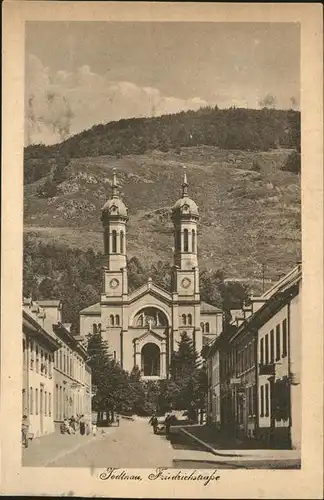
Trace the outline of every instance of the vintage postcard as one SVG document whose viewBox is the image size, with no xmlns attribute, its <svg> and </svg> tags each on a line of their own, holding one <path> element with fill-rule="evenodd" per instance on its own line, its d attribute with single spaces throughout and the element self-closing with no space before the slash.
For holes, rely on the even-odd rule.
<svg viewBox="0 0 324 500">
<path fill-rule="evenodd" d="M 322 493 L 323 443 L 322 353 L 323 345 L 323 120 L 322 8 L 316 4 L 235 4 L 111 2 L 12 2 L 3 4 L 3 85 L 1 377 L 2 436 L 1 441 L 1 494 L 137 498 L 320 498 Z"/>
</svg>

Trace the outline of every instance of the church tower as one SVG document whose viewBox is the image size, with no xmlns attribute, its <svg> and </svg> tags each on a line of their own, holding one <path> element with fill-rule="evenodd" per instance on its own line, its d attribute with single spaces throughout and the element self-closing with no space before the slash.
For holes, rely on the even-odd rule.
<svg viewBox="0 0 324 500">
<path fill-rule="evenodd" d="M 128 294 L 127 271 L 126 246 L 126 224 L 128 220 L 128 212 L 127 208 L 123 202 L 119 197 L 118 192 L 116 176 L 116 168 L 113 169 L 112 196 L 105 204 L 102 209 L 101 219 L 104 231 L 104 268 L 103 291 L 103 295 L 107 297 L 120 297 Z"/>
<path fill-rule="evenodd" d="M 172 286 L 172 291 L 181 297 L 187 297 L 199 301 L 199 277 L 197 253 L 197 226 L 199 218 L 198 208 L 195 202 L 188 197 L 188 184 L 186 171 L 185 169 L 182 187 L 182 196 L 174 205 L 172 211 L 172 219 L 174 226 L 174 262 Z"/>
</svg>

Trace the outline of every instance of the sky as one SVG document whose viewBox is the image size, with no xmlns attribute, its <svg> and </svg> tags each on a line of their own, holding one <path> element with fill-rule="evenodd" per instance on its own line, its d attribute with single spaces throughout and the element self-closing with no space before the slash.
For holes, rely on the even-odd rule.
<svg viewBox="0 0 324 500">
<path fill-rule="evenodd" d="M 275 97 L 275 108 L 284 109 L 293 106 L 298 108 L 300 95 L 300 29 L 298 23 L 275 23 L 129 22 L 30 22 L 26 23 L 25 102 L 25 142 L 51 144 L 98 124 L 130 117 L 153 116 L 206 106 L 259 108 L 262 100 L 268 95 Z"/>
</svg>

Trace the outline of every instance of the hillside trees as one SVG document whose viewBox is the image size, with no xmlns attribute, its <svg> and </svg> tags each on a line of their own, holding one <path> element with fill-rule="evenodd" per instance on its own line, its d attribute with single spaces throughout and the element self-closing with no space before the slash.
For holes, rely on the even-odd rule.
<svg viewBox="0 0 324 500">
<path fill-rule="evenodd" d="M 58 185 L 64 179 L 65 171 L 71 158 L 78 158 L 88 156 L 142 154 L 149 150 L 159 149 L 163 151 L 175 150 L 180 151 L 181 147 L 208 145 L 228 149 L 255 150 L 266 150 L 280 146 L 294 148 L 300 152 L 300 112 L 293 110 L 278 110 L 265 107 L 259 110 L 237 108 L 223 109 L 208 107 L 195 111 L 180 112 L 176 114 L 150 118 L 134 118 L 95 126 L 72 137 L 59 144 L 51 146 L 36 145 L 25 148 L 24 155 L 24 184 L 30 184 L 52 173 L 54 184 Z"/>
</svg>

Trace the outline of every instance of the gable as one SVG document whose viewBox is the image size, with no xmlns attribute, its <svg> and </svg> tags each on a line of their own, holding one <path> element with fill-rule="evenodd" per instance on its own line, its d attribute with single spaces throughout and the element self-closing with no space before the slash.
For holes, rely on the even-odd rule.
<svg viewBox="0 0 324 500">
<path fill-rule="evenodd" d="M 142 341 L 148 338 L 148 337 L 152 337 L 159 341 L 165 340 L 165 336 L 163 334 L 163 336 L 159 334 L 152 330 L 148 330 L 134 340 Z"/>
<path fill-rule="evenodd" d="M 162 302 L 170 304 L 172 301 L 172 294 L 155 284 L 150 280 L 145 284 L 128 295 L 128 300 L 129 304 L 133 303 L 143 297 L 149 297 L 149 296 L 162 301 Z"/>
</svg>

